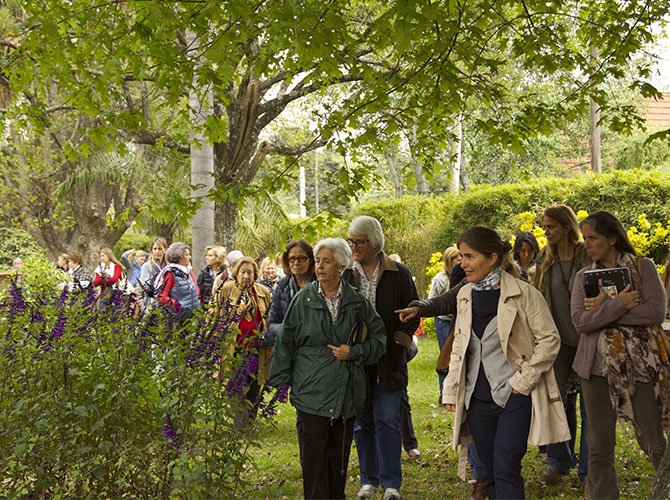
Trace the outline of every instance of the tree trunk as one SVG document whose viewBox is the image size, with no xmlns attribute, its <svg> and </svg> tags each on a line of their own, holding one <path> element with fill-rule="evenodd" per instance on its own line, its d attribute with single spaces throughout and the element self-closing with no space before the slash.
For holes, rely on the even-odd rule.
<svg viewBox="0 0 670 500">
<path fill-rule="evenodd" d="M 226 248 L 228 252 L 235 249 L 235 232 L 237 216 L 237 210 L 238 202 L 225 200 L 215 204 L 215 231 L 216 241 L 221 243 Z"/>
<path fill-rule="evenodd" d="M 413 169 L 416 179 L 417 191 L 419 195 L 424 195 L 428 194 L 428 190 L 426 181 L 422 171 L 422 167 L 419 162 L 415 159 L 412 154 L 411 161 Z"/>
<path fill-rule="evenodd" d="M 670 500 L 670 439 L 667 440 L 666 449 L 663 459 L 657 472 L 656 480 L 650 492 L 649 500 Z"/>
<path fill-rule="evenodd" d="M 318 166 L 317 151 L 314 151 L 314 181 L 315 203 L 315 213 L 319 213 L 319 177 Z"/>
<path fill-rule="evenodd" d="M 461 164 L 460 174 L 460 178 L 462 186 L 463 186 L 463 190 L 467 191 L 469 188 L 469 176 L 466 163 L 464 160 Z"/>
<path fill-rule="evenodd" d="M 591 147 L 591 170 L 596 173 L 602 173 L 601 156 L 601 140 L 600 127 L 598 123 L 600 119 L 600 106 L 591 97 L 590 104 L 590 119 L 591 123 L 590 127 Z"/>
<path fill-rule="evenodd" d="M 299 169 L 299 211 L 301 219 L 306 217 L 306 186 L 305 167 L 304 162 L 300 162 Z"/>
<path fill-rule="evenodd" d="M 460 189 L 461 172 L 462 164 L 462 142 L 463 138 L 462 133 L 462 115 L 459 114 L 456 125 L 456 139 L 452 143 L 452 156 L 454 159 L 452 171 L 450 187 L 449 191 L 452 193 L 458 193 Z"/>
<path fill-rule="evenodd" d="M 411 162 L 414 174 L 415 174 L 417 190 L 418 194 L 423 195 L 428 194 L 428 190 L 425 178 L 422 171 L 422 167 L 420 163 L 416 160 L 414 153 L 414 148 L 417 141 L 416 136 L 416 126 L 413 126 L 411 130 L 410 147 L 410 152 Z"/>
<path fill-rule="evenodd" d="M 175 236 L 175 229 L 173 225 L 159 222 L 155 224 L 158 226 L 157 236 L 164 237 L 169 246 L 174 240 Z"/>
<path fill-rule="evenodd" d="M 190 117 L 194 128 L 190 143 L 191 184 L 203 186 L 192 191 L 192 198 L 201 200 L 200 208 L 195 213 L 192 220 L 192 243 L 193 271 L 196 276 L 205 265 L 204 251 L 206 247 L 214 242 L 214 201 L 206 197 L 214 185 L 214 155 L 212 145 L 206 142 L 206 137 L 202 128 L 213 109 L 213 94 L 210 86 L 197 92 L 191 91 L 189 97 Z M 189 31 L 186 36 L 191 51 L 195 49 L 199 44 L 195 34 Z"/>
<path fill-rule="evenodd" d="M 397 173 L 396 165 L 390 149 L 386 148 L 384 151 L 384 156 L 388 165 L 392 183 L 393 183 L 395 191 L 396 197 L 402 197 L 404 193 L 403 192 L 403 188 L 399 180 Z"/>
<path fill-rule="evenodd" d="M 601 158 L 601 133 L 599 124 L 600 118 L 600 106 L 591 97 L 590 102 L 590 127 L 591 149 L 591 170 L 596 173 L 602 173 Z M 590 56 L 592 65 L 595 65 L 598 55 L 598 48 L 594 47 L 591 52 Z"/>
<path fill-rule="evenodd" d="M 58 254 L 78 249 L 83 255 L 87 266 L 98 265 L 99 250 L 104 247 L 112 248 L 131 225 L 138 212 L 138 195 L 131 179 L 126 186 L 110 185 L 103 182 L 93 182 L 73 187 L 63 204 L 55 196 L 53 191 L 58 183 L 50 178 L 45 179 L 26 179 L 18 185 L 16 196 L 32 200 L 20 220 L 23 228 L 36 239 L 41 246 L 46 249 L 47 256 L 54 260 Z M 116 215 L 109 225 L 107 218 L 109 212 Z M 18 199 L 15 203 L 20 206 Z"/>
</svg>

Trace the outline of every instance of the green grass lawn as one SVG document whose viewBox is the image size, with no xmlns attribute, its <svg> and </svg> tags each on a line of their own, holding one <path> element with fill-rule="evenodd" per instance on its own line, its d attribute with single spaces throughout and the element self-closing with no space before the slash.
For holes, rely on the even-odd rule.
<svg viewBox="0 0 670 500">
<path fill-rule="evenodd" d="M 437 406 L 438 388 L 437 376 L 434 370 L 438 349 L 436 340 L 419 338 L 419 354 L 409 365 L 409 393 L 415 431 L 422 455 L 418 460 L 411 460 L 403 453 L 403 484 L 401 492 L 405 500 L 436 500 L 468 498 L 472 487 L 457 478 L 457 456 L 451 448 L 452 414 Z M 255 464 L 248 467 L 243 478 L 250 484 L 241 497 L 259 499 L 297 499 L 302 497 L 301 473 L 295 426 L 295 411 L 289 403 L 280 408 L 275 428 L 260 440 L 259 447 L 254 452 Z M 618 430 L 617 461 L 621 498 L 636 499 L 646 498 L 654 478 L 653 468 L 637 444 L 632 427 L 628 425 L 619 425 Z M 544 465 L 534 447 L 530 447 L 523 461 L 523 472 L 526 482 L 526 498 L 586 498 L 574 469 L 558 486 L 542 486 L 538 479 Z M 359 471 L 355 444 L 351 451 L 346 492 L 348 498 L 354 498 L 359 487 Z"/>
</svg>

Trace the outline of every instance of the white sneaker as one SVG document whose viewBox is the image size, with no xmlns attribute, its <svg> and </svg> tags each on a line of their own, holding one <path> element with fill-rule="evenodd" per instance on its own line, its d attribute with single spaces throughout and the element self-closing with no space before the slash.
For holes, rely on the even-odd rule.
<svg viewBox="0 0 670 500">
<path fill-rule="evenodd" d="M 421 453 L 419 449 L 417 448 L 413 449 L 412 449 L 407 452 L 410 459 L 417 459 L 421 457 Z"/>
<path fill-rule="evenodd" d="M 377 489 L 377 487 L 371 484 L 364 484 L 361 488 L 357 494 L 356 498 L 359 499 L 370 499 L 376 493 Z"/>
<path fill-rule="evenodd" d="M 401 496 L 398 490 L 394 488 L 388 488 L 384 491 L 384 495 L 383 499 L 386 500 L 401 500 Z"/>
</svg>

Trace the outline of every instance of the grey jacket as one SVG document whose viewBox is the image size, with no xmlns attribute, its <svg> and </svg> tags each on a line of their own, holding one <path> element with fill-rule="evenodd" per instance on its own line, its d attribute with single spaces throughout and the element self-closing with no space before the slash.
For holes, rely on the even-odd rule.
<svg viewBox="0 0 670 500">
<path fill-rule="evenodd" d="M 554 312 L 552 290 L 552 266 L 561 264 L 555 262 L 546 271 L 543 280 L 541 288 L 538 285 L 543 263 L 546 257 L 545 250 L 536 258 L 536 273 L 535 284 L 540 290 L 546 301 L 553 316 Z M 568 281 L 568 294 L 562 297 L 561 300 L 567 301 L 569 296 L 573 291 L 576 276 L 580 269 L 592 262 L 584 247 L 583 241 L 578 243 L 573 256 L 571 267 L 572 271 Z M 567 332 L 559 330 L 561 337 L 561 342 L 574 347 L 578 345 L 579 340 L 573 329 L 569 329 Z M 557 326 L 561 321 L 555 319 Z"/>
</svg>

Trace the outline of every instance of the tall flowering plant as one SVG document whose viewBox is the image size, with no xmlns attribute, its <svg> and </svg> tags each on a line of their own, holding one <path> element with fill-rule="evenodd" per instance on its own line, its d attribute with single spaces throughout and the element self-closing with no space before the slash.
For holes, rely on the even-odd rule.
<svg viewBox="0 0 670 500">
<path fill-rule="evenodd" d="M 265 385 L 256 403 L 258 417 L 242 432 L 234 426 L 235 406 L 241 391 L 213 378 L 223 365 L 225 378 L 233 381 L 241 370 L 249 370 L 227 352 L 234 318 L 223 317 L 211 322 L 201 313 L 185 323 L 174 320 L 168 313 L 157 308 L 142 318 L 135 315 L 134 297 L 118 294 L 105 309 L 98 310 L 96 296 L 88 292 L 70 292 L 49 262 L 26 261 L 22 280 L 15 279 L 0 294 L 0 407 L 0 497 L 40 496 L 58 498 L 113 498 L 122 497 L 159 498 L 182 497 L 195 498 L 234 497 L 243 484 L 240 473 L 250 460 L 250 448 L 271 419 L 278 402 L 285 400 L 285 388 L 277 389 Z"/>
</svg>

